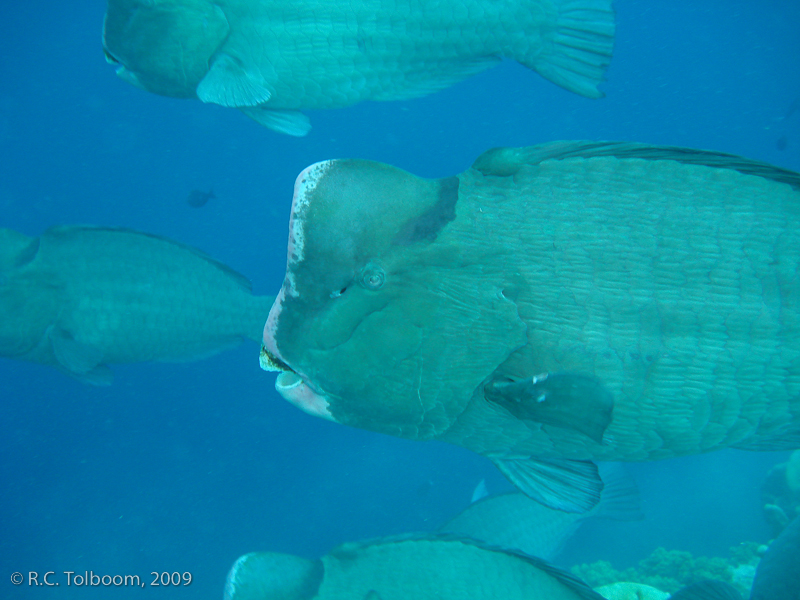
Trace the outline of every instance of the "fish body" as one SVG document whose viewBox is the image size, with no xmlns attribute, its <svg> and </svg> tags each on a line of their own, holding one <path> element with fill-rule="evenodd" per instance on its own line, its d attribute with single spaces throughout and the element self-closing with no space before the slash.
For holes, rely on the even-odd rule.
<svg viewBox="0 0 800 600">
<path fill-rule="evenodd" d="M 583 512 L 595 504 L 603 485 L 591 461 L 637 461 L 661 459 L 731 447 L 764 451 L 800 447 L 800 174 L 729 155 L 685 149 L 618 143 L 562 142 L 536 147 L 488 151 L 460 176 L 427 181 L 390 166 L 359 160 L 334 160 L 310 166 L 297 179 L 291 216 L 286 277 L 265 326 L 261 366 L 283 370 L 275 384 L 280 394 L 308 412 L 345 424 L 412 439 L 440 439 L 488 456 L 522 490 L 551 506 Z"/>
<path fill-rule="evenodd" d="M 413 598 L 417 600 L 496 599 L 539 598 L 543 600 L 602 600 L 600 596 L 574 577 L 539 560 L 519 553 L 493 548 L 465 538 L 442 536 L 412 536 L 388 538 L 368 542 L 343 544 L 317 561 L 281 554 L 264 552 L 247 554 L 238 559 L 229 573 L 224 596 L 225 600 L 402 600 Z"/>
<path fill-rule="evenodd" d="M 630 477 L 617 464 L 603 465 L 603 479 L 605 484 L 600 502 L 590 512 L 579 514 L 549 508 L 519 492 L 513 492 L 484 497 L 472 503 L 460 513 L 439 528 L 437 532 L 464 536 L 493 546 L 520 551 L 529 556 L 534 556 L 546 560 L 552 560 L 561 550 L 566 542 L 587 518 L 601 518 L 625 521 L 642 519 L 638 490 Z"/>
<path fill-rule="evenodd" d="M 420 96 L 442 89 L 498 63 L 503 58 L 515 59 L 559 85 L 590 98 L 600 96 L 597 86 L 610 59 L 614 33 L 614 18 L 610 0 L 504 0 L 489 2 L 477 0 L 447 0 L 433 3 L 422 0 L 306 0 L 289 2 L 285 0 L 108 0 L 102 39 L 108 61 L 118 66 L 118 75 L 139 87 L 161 95 L 191 98 L 238 109 L 267 127 L 294 135 L 305 135 L 311 126 L 299 109 L 324 109 L 348 106 L 364 100 L 396 100 Z"/>
<path fill-rule="evenodd" d="M 800 600 L 800 517 L 796 517 L 771 544 L 759 563 L 751 592 L 750 600 Z"/>
<path fill-rule="evenodd" d="M 160 237 L 124 229 L 82 226 L 53 227 L 35 239 L 7 229 L 0 230 L 0 311 L 5 315 L 0 326 L 0 356 L 51 365 L 74 377 L 95 384 L 109 384 L 112 376 L 106 364 L 159 360 L 188 360 L 212 354 L 239 343 L 245 337 L 257 339 L 272 298 L 252 296 L 249 282 L 242 275 L 193 248 Z"/>
</svg>

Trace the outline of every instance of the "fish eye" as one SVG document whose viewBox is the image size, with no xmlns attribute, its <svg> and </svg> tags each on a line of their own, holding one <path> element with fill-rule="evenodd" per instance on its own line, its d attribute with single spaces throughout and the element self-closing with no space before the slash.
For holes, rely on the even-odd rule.
<svg viewBox="0 0 800 600">
<path fill-rule="evenodd" d="M 369 264 L 364 269 L 362 272 L 360 282 L 367 290 L 377 290 L 383 286 L 385 279 L 385 274 L 383 270 L 375 265 Z"/>
</svg>

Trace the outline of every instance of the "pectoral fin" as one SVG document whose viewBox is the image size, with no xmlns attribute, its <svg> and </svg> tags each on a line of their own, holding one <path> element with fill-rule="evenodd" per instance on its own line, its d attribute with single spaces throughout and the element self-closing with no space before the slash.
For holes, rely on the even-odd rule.
<svg viewBox="0 0 800 600">
<path fill-rule="evenodd" d="M 272 94 L 260 74 L 244 65 L 240 60 L 222 52 L 214 60 L 208 72 L 198 85 L 196 91 L 198 98 L 203 102 L 216 104 L 228 107 L 246 107 L 259 105 L 269 100 Z"/>
<path fill-rule="evenodd" d="M 56 359 L 59 365 L 70 374 L 78 378 L 92 382 L 91 373 L 100 366 L 103 359 L 102 351 L 98 348 L 78 341 L 68 332 L 58 326 L 52 326 L 47 333 Z"/>
<path fill-rule="evenodd" d="M 604 485 L 596 465 L 590 461 L 583 461 L 559 459 L 493 459 L 492 460 L 501 472 L 521 491 L 531 498 L 549 507 L 571 513 L 584 513 L 593 509 L 599 502 Z"/>
<path fill-rule="evenodd" d="M 484 389 L 486 399 L 504 408 L 519 419 L 574 430 L 601 444 L 603 435 L 612 419 L 613 396 L 596 376 L 576 373 L 557 373 L 542 375 L 522 380 L 495 379 L 487 384 Z"/>
<path fill-rule="evenodd" d="M 38 237 L 32 238 L 23 234 L 10 229 L 0 228 L 0 273 L 10 271 L 24 266 L 31 262 L 37 255 L 40 241 Z"/>
<path fill-rule="evenodd" d="M 240 107 L 241 112 L 256 121 L 261 125 L 271 129 L 280 133 L 301 137 L 306 135 L 310 131 L 311 127 L 309 118 L 301 112 L 288 110 L 277 110 L 256 106 L 254 107 Z"/>
</svg>

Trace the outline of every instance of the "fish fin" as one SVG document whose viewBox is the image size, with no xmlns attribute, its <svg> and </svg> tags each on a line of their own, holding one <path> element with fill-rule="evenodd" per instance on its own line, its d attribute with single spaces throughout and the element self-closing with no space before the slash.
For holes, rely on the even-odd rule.
<svg viewBox="0 0 800 600">
<path fill-rule="evenodd" d="M 588 437 L 598 443 L 602 443 L 603 434 L 611 422 L 614 402 L 612 394 L 595 375 L 576 373 L 554 373 L 536 376 L 522 380 L 512 380 L 496 378 L 485 385 L 484 390 L 486 399 L 504 408 L 518 419 L 574 430 Z"/>
<path fill-rule="evenodd" d="M 89 371 L 80 375 L 70 372 L 69 375 L 81 382 L 96 386 L 110 386 L 113 382 L 113 373 L 107 365 L 98 365 Z"/>
<path fill-rule="evenodd" d="M 470 502 L 474 503 L 488 496 L 489 495 L 485 479 L 481 479 L 474 489 Z"/>
<path fill-rule="evenodd" d="M 571 513 L 585 513 L 593 509 L 599 502 L 604 485 L 598 471 L 598 467 L 591 461 L 585 461 L 558 459 L 516 459 L 492 458 L 493 462 L 512 484 L 529 497 L 549 507 Z"/>
<path fill-rule="evenodd" d="M 305 136 L 310 130 L 311 126 L 309 118 L 304 114 L 298 111 L 284 110 L 277 110 L 257 106 L 253 107 L 240 107 L 241 112 L 254 120 L 261 125 L 280 133 L 286 134 L 299 137 Z"/>
<path fill-rule="evenodd" d="M 511 56 L 517 61 L 535 71 L 552 82 L 568 90 L 590 98 L 598 98 L 604 95 L 597 87 L 603 80 L 605 71 L 610 62 L 613 48 L 615 31 L 615 18 L 611 0 L 563 0 L 558 7 L 559 12 L 548 45 L 537 44 L 529 56 Z"/>
<path fill-rule="evenodd" d="M 641 500 L 639 490 L 633 478 L 620 463 L 600 463 L 597 468 L 603 483 L 603 488 L 600 502 L 589 516 L 620 521 L 632 521 L 644 519 L 641 507 Z"/>
<path fill-rule="evenodd" d="M 240 107 L 255 106 L 269 100 L 272 95 L 261 75 L 246 67 L 240 60 L 225 53 L 220 53 L 214 59 L 208 72 L 199 83 L 196 90 L 196 94 L 201 101 L 228 107 Z"/>
<path fill-rule="evenodd" d="M 645 143 L 594 141 L 557 141 L 534 146 L 518 148 L 494 148 L 485 152 L 476 159 L 472 167 L 486 176 L 513 176 L 524 166 L 534 166 L 549 160 L 562 160 L 576 158 L 590 158 L 607 157 L 621 159 L 637 159 L 655 161 L 668 160 L 683 164 L 703 166 L 716 169 L 729 169 L 743 174 L 762 178 L 789 185 L 795 189 L 800 190 L 800 173 L 761 162 L 726 153 L 688 148 L 650 145 Z"/>
<path fill-rule="evenodd" d="M 82 382 L 98 386 L 106 386 L 111 384 L 113 380 L 113 373 L 107 365 L 101 363 L 104 355 L 99 348 L 77 341 L 70 333 L 59 327 L 51 326 L 48 330 L 47 335 L 59 368 L 68 375 Z"/>
<path fill-rule="evenodd" d="M 103 354 L 99 348 L 77 341 L 68 331 L 56 326 L 51 326 L 47 334 L 57 361 L 63 367 L 69 372 L 78 375 L 82 375 L 92 370 L 102 362 Z"/>
<path fill-rule="evenodd" d="M 374 590 L 371 590 L 365 595 L 364 600 L 382 600 L 380 595 Z"/>
<path fill-rule="evenodd" d="M 249 292 L 253 290 L 250 280 L 239 272 L 210 256 L 198 248 L 182 243 L 160 235 L 143 232 L 127 228 L 119 227 L 84 225 L 69 225 L 67 226 L 54 226 L 45 231 L 44 236 L 56 237 L 64 239 L 71 239 L 83 235 L 93 235 L 107 233 L 117 236 L 124 234 L 139 237 L 151 238 L 174 249 L 179 249 L 190 253 L 207 262 L 212 264 L 233 281 L 242 289 Z"/>
<path fill-rule="evenodd" d="M 10 229 L 0 228 L 0 272 L 6 272 L 23 266 L 31 262 L 36 256 L 38 252 L 40 241 L 38 237 L 32 238 L 16 231 Z"/>
<path fill-rule="evenodd" d="M 710 580 L 705 580 L 690 585 L 679 590 L 670 596 L 668 600 L 742 600 L 742 596 L 738 590 L 726 582 Z"/>
</svg>

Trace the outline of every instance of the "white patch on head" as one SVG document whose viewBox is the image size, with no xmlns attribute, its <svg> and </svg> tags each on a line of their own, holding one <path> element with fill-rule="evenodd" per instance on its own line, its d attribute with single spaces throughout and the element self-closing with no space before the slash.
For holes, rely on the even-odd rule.
<svg viewBox="0 0 800 600">
<path fill-rule="evenodd" d="M 309 196 L 316 188 L 319 183 L 335 160 L 329 160 L 312 164 L 301 172 L 296 179 L 294 189 L 289 227 L 286 274 L 284 283 L 273 304 L 263 331 L 263 344 L 274 356 L 283 360 L 275 342 L 275 336 L 278 324 L 278 319 L 287 295 L 296 297 L 298 293 L 292 268 L 304 260 L 304 249 L 305 237 L 304 222 L 305 214 L 310 202 Z"/>
<path fill-rule="evenodd" d="M 230 570 L 227 576 L 224 592 L 224 600 L 230 600 L 235 597 L 237 590 L 237 585 L 240 572 L 248 560 L 254 553 L 249 553 L 238 558 Z"/>
<path fill-rule="evenodd" d="M 302 262 L 304 258 L 305 230 L 304 225 L 305 214 L 310 202 L 309 196 L 316 188 L 319 182 L 323 178 L 334 161 L 330 160 L 313 164 L 302 171 L 297 178 L 295 184 L 291 212 L 289 231 L 289 240 L 287 260 L 287 276 L 289 280 L 290 294 L 296 295 L 290 267 L 294 264 Z"/>
</svg>

